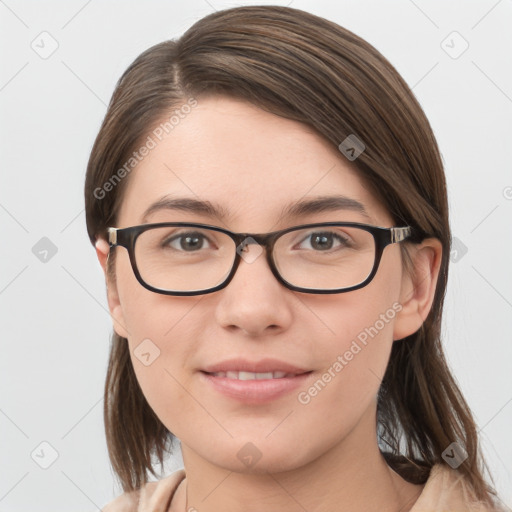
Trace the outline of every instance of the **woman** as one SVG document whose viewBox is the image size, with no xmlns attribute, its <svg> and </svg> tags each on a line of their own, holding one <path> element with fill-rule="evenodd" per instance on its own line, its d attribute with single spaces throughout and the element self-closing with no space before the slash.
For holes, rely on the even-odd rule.
<svg viewBox="0 0 512 512">
<path fill-rule="evenodd" d="M 339 25 L 299 10 L 274 6 L 236 8 L 214 13 L 197 22 L 179 40 L 160 43 L 140 55 L 119 80 L 89 160 L 85 190 L 88 232 L 105 273 L 114 332 L 105 391 L 105 423 L 110 460 L 125 492 L 103 510 L 163 510 L 208 512 L 222 510 L 396 511 L 499 510 L 493 489 L 485 481 L 474 419 L 445 362 L 439 337 L 450 250 L 450 234 L 444 173 L 438 148 L 429 123 L 408 87 L 388 61 L 369 44 Z M 175 440 L 180 439 L 184 468 L 156 482 L 147 483 L 156 458 L 162 465 Z"/>
</svg>

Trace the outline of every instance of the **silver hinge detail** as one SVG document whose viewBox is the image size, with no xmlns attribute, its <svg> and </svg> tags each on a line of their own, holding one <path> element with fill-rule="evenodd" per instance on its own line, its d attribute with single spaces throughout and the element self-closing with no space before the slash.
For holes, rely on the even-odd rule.
<svg viewBox="0 0 512 512">
<path fill-rule="evenodd" d="M 396 228 L 391 228 L 391 242 L 394 243 L 399 242 L 403 240 L 409 236 L 411 232 L 411 228 L 409 227 L 400 227 Z"/>
<path fill-rule="evenodd" d="M 117 229 L 115 228 L 108 228 L 108 240 L 110 245 L 113 246 L 117 245 Z"/>
</svg>

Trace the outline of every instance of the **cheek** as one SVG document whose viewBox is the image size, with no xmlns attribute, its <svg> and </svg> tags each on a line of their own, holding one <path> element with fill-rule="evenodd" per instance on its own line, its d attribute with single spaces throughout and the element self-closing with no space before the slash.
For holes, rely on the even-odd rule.
<svg viewBox="0 0 512 512">
<path fill-rule="evenodd" d="M 140 387 L 149 405 L 162 422 L 172 432 L 181 431 L 176 415 L 177 409 L 181 418 L 190 418 L 197 414 L 194 402 L 190 394 L 190 374 L 187 370 L 197 348 L 194 344 L 199 337 L 193 324 L 189 321 L 197 298 L 170 298 L 153 294 L 157 299 L 141 294 L 127 309 L 131 317 L 129 323 L 130 335 L 129 342 L 132 364 Z"/>
<path fill-rule="evenodd" d="M 128 332 L 128 341 L 132 363 L 137 379 L 148 402 L 158 416 L 163 420 L 160 414 L 168 408 L 170 403 L 181 403 L 186 410 L 189 401 L 186 390 L 187 386 L 185 370 L 195 351 L 194 340 L 200 339 L 199 332 L 202 323 L 190 321 L 194 316 L 193 311 L 202 297 L 179 297 L 167 296 L 149 291 L 140 285 L 131 271 L 131 267 L 126 268 L 120 260 L 117 274 L 118 291 L 124 319 L 124 324 Z"/>
<path fill-rule="evenodd" d="M 391 257 L 387 260 L 383 257 L 379 271 L 372 282 L 366 287 L 335 298 L 322 298 L 311 308 L 321 313 L 321 317 L 329 332 L 321 339 L 322 368 L 317 379 L 298 396 L 298 402 L 306 408 L 312 417 L 319 415 L 326 419 L 326 424 L 343 425 L 348 428 L 356 422 L 376 397 L 380 384 L 385 372 L 393 342 L 393 326 L 397 315 L 403 307 L 398 301 L 400 289 L 400 271 Z"/>
<path fill-rule="evenodd" d="M 170 339 L 180 323 L 201 299 L 201 296 L 189 297 L 168 296 L 152 292 L 143 287 L 137 280 L 132 270 L 127 254 L 120 254 L 116 265 L 117 285 L 124 323 L 128 332 L 128 338 L 134 347 L 147 338 L 159 345 Z"/>
<path fill-rule="evenodd" d="M 323 350 L 322 367 L 316 381 L 298 397 L 299 403 L 316 408 L 325 410 L 329 414 L 357 417 L 361 411 L 365 409 L 376 395 L 386 368 L 393 341 L 393 324 L 399 305 L 390 304 L 388 300 L 376 301 L 372 294 L 371 299 L 358 301 L 354 291 L 354 296 L 342 306 L 338 305 L 338 315 L 330 318 L 330 328 L 333 332 L 334 341 L 330 342 L 326 336 L 322 342 Z M 336 407 L 329 411 L 329 404 L 336 404 Z M 365 298 L 365 294 L 361 293 L 361 299 Z"/>
</svg>

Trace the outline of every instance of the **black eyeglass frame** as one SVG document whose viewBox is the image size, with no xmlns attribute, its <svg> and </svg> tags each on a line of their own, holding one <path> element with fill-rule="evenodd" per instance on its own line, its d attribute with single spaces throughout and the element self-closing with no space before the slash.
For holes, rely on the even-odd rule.
<svg viewBox="0 0 512 512">
<path fill-rule="evenodd" d="M 245 233 L 235 233 L 220 227 L 206 224 L 181 222 L 168 222 L 146 224 L 123 228 L 107 227 L 108 239 L 110 249 L 120 245 L 127 249 L 134 274 L 140 284 L 147 289 L 153 292 L 166 295 L 183 296 L 190 296 L 208 294 L 225 288 L 233 278 L 242 258 L 241 253 L 248 244 L 256 243 L 265 248 L 267 262 L 273 274 L 280 283 L 290 290 L 306 293 L 325 294 L 343 293 L 362 288 L 370 283 L 377 272 L 385 247 L 405 240 L 412 235 L 412 227 L 407 226 L 387 228 L 352 222 L 322 222 L 290 227 L 285 229 L 263 234 Z M 187 291 L 171 291 L 153 287 L 144 281 L 138 269 L 135 256 L 135 243 L 140 234 L 150 229 L 164 227 L 175 227 L 177 226 L 205 229 L 208 229 L 222 233 L 230 237 L 236 244 L 235 258 L 230 272 L 224 281 L 214 287 L 203 290 Z M 278 238 L 289 232 L 309 228 L 321 227 L 322 226 L 353 227 L 362 229 L 373 235 L 375 243 L 375 255 L 373 267 L 367 278 L 363 282 L 353 286 L 339 289 L 318 289 L 297 287 L 285 280 L 279 273 L 273 259 L 273 248 Z"/>
</svg>

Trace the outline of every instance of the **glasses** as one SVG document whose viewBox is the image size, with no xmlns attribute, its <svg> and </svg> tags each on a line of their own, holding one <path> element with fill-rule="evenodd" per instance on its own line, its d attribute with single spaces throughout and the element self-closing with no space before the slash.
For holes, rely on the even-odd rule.
<svg viewBox="0 0 512 512">
<path fill-rule="evenodd" d="M 107 228 L 110 248 L 121 246 L 127 249 L 134 274 L 141 285 L 154 292 L 167 295 L 188 296 L 211 293 L 226 287 L 233 278 L 242 259 L 251 264 L 265 249 L 267 262 L 275 278 L 288 289 L 306 293 L 324 294 L 348 292 L 366 286 L 376 274 L 383 251 L 388 245 L 400 242 L 411 236 L 412 230 L 411 226 L 386 228 L 357 223 L 335 222 L 308 224 L 263 234 L 234 233 L 220 227 L 195 223 L 167 223 L 141 225 L 125 228 Z M 249 251 L 251 245 L 257 246 Z"/>
</svg>

